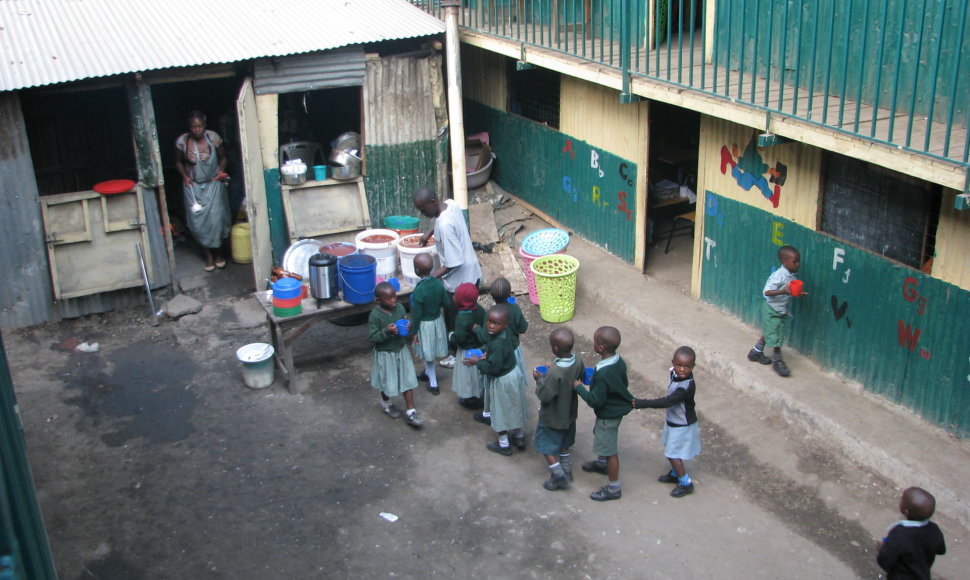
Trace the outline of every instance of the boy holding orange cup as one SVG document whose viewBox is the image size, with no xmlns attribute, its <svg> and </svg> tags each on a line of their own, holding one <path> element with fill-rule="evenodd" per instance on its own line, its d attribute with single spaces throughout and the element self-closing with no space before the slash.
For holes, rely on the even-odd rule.
<svg viewBox="0 0 970 580">
<path fill-rule="evenodd" d="M 763 289 L 764 302 L 762 308 L 763 334 L 748 354 L 748 360 L 766 365 L 772 365 L 776 373 L 783 377 L 790 377 L 790 371 L 782 356 L 781 350 L 790 317 L 789 306 L 791 296 L 803 296 L 803 282 L 795 278 L 800 268 L 800 254 L 793 246 L 784 246 L 778 250 L 778 258 L 781 264 L 769 277 Z M 773 354 L 770 359 L 763 350 L 767 347 L 773 348 Z"/>
</svg>

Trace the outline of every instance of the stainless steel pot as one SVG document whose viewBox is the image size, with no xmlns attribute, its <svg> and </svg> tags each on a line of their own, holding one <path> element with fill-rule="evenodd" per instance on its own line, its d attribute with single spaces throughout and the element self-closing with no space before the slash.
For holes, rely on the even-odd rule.
<svg viewBox="0 0 970 580">
<path fill-rule="evenodd" d="M 309 258 L 310 293 L 313 298 L 323 300 L 336 298 L 338 290 L 337 258 L 331 254 L 321 253 L 317 253 Z"/>
<path fill-rule="evenodd" d="M 347 180 L 357 178 L 360 174 L 360 170 L 359 166 L 357 167 L 331 166 L 331 178 L 339 180 Z"/>
<path fill-rule="evenodd" d="M 348 151 L 335 149 L 331 154 L 329 160 L 331 165 L 334 165 L 353 168 L 359 168 L 361 163 L 361 158 L 353 154 Z"/>
</svg>

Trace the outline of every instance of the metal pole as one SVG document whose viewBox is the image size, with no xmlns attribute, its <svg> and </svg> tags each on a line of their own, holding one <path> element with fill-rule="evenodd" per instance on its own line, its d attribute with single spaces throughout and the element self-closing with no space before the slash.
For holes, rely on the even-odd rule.
<svg viewBox="0 0 970 580">
<path fill-rule="evenodd" d="M 465 136 L 463 118 L 463 109 L 461 89 L 461 72 L 457 18 L 461 0 L 442 0 L 441 5 L 445 12 L 446 34 L 447 87 L 450 144 L 453 181 L 453 197 L 463 211 L 468 210 L 468 199 L 465 156 Z"/>
</svg>

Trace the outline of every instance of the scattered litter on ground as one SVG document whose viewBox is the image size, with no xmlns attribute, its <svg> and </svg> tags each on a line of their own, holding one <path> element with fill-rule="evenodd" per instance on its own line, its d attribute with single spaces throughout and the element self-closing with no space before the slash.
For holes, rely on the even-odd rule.
<svg viewBox="0 0 970 580">
<path fill-rule="evenodd" d="M 74 348 L 75 352 L 84 353 L 93 353 L 99 351 L 99 343 L 95 342 L 92 343 L 84 342 L 79 344 Z"/>
<path fill-rule="evenodd" d="M 386 512 L 382 512 L 378 515 L 386 520 L 390 522 L 396 522 L 399 518 L 398 516 L 392 513 Z"/>
</svg>

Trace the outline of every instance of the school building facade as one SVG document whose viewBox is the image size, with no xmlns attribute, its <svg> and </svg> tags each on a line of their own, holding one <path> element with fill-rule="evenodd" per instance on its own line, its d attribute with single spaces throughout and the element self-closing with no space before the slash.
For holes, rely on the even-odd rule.
<svg viewBox="0 0 970 580">
<path fill-rule="evenodd" d="M 875 0 L 867 3 L 685 0 L 467 0 L 454 9 L 446 2 L 412 1 L 440 17 L 455 9 L 459 26 L 466 133 L 487 131 L 499 159 L 492 177 L 499 185 L 569 229 L 644 270 L 650 258 L 653 217 L 663 211 L 652 192 L 664 179 L 695 191 L 691 294 L 757 326 L 763 282 L 777 264 L 778 247 L 792 244 L 802 252 L 801 272 L 808 294 L 795 305 L 790 345 L 831 369 L 961 437 L 970 435 L 970 257 L 968 119 L 970 54 L 970 15 L 965 2 L 927 0 L 923 9 L 902 0 Z M 738 357 L 751 346 L 738 344 Z"/>
</svg>

